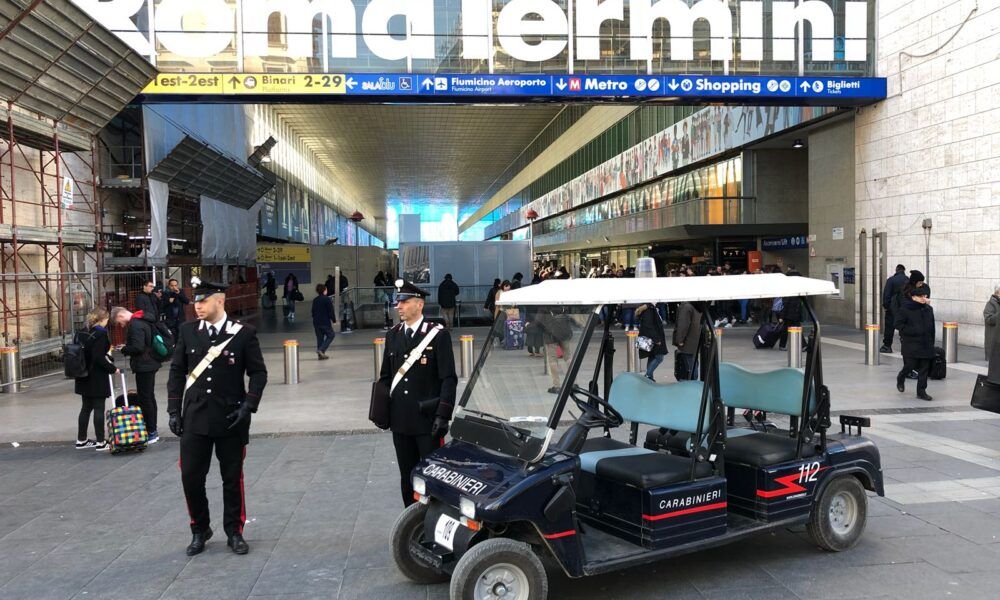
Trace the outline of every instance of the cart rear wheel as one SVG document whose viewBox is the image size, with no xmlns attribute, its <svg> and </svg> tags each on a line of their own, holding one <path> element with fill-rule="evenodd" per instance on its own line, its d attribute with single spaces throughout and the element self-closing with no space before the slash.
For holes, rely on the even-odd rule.
<svg viewBox="0 0 1000 600">
<path fill-rule="evenodd" d="M 822 549 L 830 551 L 841 551 L 849 549 L 857 544 L 865 528 L 867 519 L 868 500 L 863 487 L 857 478 L 848 475 L 836 478 L 827 486 L 814 506 L 807 529 L 812 541 Z"/>
<path fill-rule="evenodd" d="M 427 505 L 415 503 L 405 509 L 397 519 L 393 527 L 390 540 L 393 559 L 401 572 L 409 579 L 418 583 L 431 584 L 444 582 L 448 579 L 447 575 L 416 557 L 410 551 L 410 541 L 420 541 L 424 531 L 424 520 L 427 510 Z"/>
<path fill-rule="evenodd" d="M 548 585 L 547 577 L 542 563 L 528 544 L 504 538 L 493 538 L 473 546 L 458 562 L 452 576 L 449 596 L 454 600 L 542 600 L 547 599 Z"/>
</svg>

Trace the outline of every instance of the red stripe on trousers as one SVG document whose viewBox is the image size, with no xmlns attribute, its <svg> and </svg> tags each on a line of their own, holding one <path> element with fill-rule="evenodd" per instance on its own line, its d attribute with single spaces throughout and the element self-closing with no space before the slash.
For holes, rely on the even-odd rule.
<svg viewBox="0 0 1000 600">
<path fill-rule="evenodd" d="M 242 534 L 244 526 L 246 522 L 245 494 L 244 487 L 244 479 L 243 464 L 245 460 L 246 452 L 246 445 L 243 446 L 240 470 L 240 478 L 239 482 L 241 501 L 241 507 L 240 520 L 237 533 Z"/>
<path fill-rule="evenodd" d="M 189 519 L 190 525 L 194 525 L 195 523 L 188 499 L 185 492 L 185 502 L 189 515 Z M 178 458 L 178 468 L 182 473 L 182 460 L 180 456 Z M 182 482 L 182 492 L 183 490 L 183 480 Z M 183 479 L 183 472 L 182 474 L 182 481 Z"/>
</svg>

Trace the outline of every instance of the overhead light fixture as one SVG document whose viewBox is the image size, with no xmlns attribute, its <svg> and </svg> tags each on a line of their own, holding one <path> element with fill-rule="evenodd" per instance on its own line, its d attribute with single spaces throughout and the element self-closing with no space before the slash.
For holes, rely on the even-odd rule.
<svg viewBox="0 0 1000 600">
<path fill-rule="evenodd" d="M 795 149 L 800 149 L 804 147 L 805 145 L 801 139 L 796 139 L 792 147 Z"/>
</svg>

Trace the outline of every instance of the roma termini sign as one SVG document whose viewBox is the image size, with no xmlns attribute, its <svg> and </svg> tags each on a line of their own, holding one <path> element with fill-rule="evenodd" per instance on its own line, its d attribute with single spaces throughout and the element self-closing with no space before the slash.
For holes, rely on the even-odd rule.
<svg viewBox="0 0 1000 600">
<path fill-rule="evenodd" d="M 808 63 L 867 63 L 870 46 L 871 14 L 869 2 L 836 0 L 754 1 L 728 0 L 230 0 L 73 0 L 163 71 L 274 71 L 277 64 L 286 72 L 484 72 L 474 61 L 488 62 L 487 72 L 531 72 L 530 63 L 566 63 L 565 72 L 640 73 L 677 73 L 689 61 L 755 63 L 756 72 L 789 71 L 782 63 L 803 61 L 799 48 L 808 48 Z M 812 32 L 809 41 L 800 40 L 799 29 Z M 308 65 L 293 62 L 304 58 Z"/>
</svg>

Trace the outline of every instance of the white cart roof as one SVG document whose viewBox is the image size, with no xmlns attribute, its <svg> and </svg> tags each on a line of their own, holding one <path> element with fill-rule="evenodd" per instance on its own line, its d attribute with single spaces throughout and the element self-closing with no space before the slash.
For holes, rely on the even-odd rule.
<svg viewBox="0 0 1000 600">
<path fill-rule="evenodd" d="M 757 274 L 751 275 L 649 278 L 611 278 L 552 280 L 501 293 L 497 305 L 569 305 L 636 304 L 647 302 L 715 301 L 800 296 L 818 296 L 836 294 L 837 290 L 832 281 L 779 274 Z"/>
</svg>

